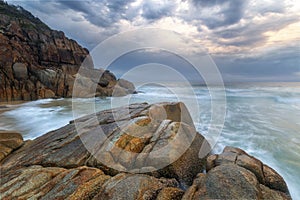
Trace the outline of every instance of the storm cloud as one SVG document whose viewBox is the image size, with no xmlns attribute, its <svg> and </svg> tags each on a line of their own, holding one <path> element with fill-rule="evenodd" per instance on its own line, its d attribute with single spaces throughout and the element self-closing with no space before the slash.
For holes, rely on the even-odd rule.
<svg viewBox="0 0 300 200">
<path fill-rule="evenodd" d="M 213 11 L 214 7 L 216 11 L 211 15 L 206 15 L 201 17 L 202 20 L 207 27 L 211 29 L 214 29 L 219 27 L 231 25 L 236 23 L 240 21 L 243 17 L 245 9 L 245 5 L 247 4 L 247 0 L 193 0 L 193 4 L 195 4 L 197 8 L 201 13 L 201 9 L 212 9 Z"/>
<path fill-rule="evenodd" d="M 176 6 L 173 1 L 168 1 L 170 0 L 164 1 L 166 0 L 156 1 L 151 0 L 149 1 L 145 1 L 147 2 L 143 3 L 142 10 L 142 17 L 149 20 L 156 20 L 166 16 L 172 16 L 173 13 Z"/>
<path fill-rule="evenodd" d="M 250 79 L 283 80 L 300 80 L 300 32 L 299 28 L 300 10 L 300 4 L 295 0 L 285 0 L 281 1 L 269 0 L 258 1 L 250 0 L 146 0 L 118 0 L 114 1 L 102 0 L 74 1 L 70 0 L 28 1 L 19 1 L 8 0 L 9 3 L 21 5 L 54 29 L 62 30 L 70 37 L 77 40 L 80 44 L 91 50 L 102 41 L 115 34 L 125 31 L 134 30 L 139 28 L 152 27 L 171 30 L 184 35 L 194 41 L 191 48 L 205 48 L 217 64 L 225 79 L 234 77 L 246 80 Z M 129 66 L 132 62 L 133 56 L 127 59 L 123 58 L 122 62 Z M 148 53 L 148 58 L 153 56 Z M 139 54 L 141 59 L 145 57 Z"/>
</svg>

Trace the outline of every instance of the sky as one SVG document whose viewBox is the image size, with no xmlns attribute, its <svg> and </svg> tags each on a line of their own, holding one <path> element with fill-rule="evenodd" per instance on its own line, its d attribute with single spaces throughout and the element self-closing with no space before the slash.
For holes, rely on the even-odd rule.
<svg viewBox="0 0 300 200">
<path fill-rule="evenodd" d="M 210 55 L 220 71 L 224 80 L 229 82 L 240 81 L 300 81 L 300 1 L 296 0 L 217 0 L 89 0 L 79 0 L 75 1 L 69 0 L 37 0 L 33 1 L 23 0 L 16 1 L 7 0 L 8 3 L 20 5 L 39 18 L 53 29 L 64 31 L 66 35 L 91 51 L 101 42 L 116 34 L 141 28 L 157 28 L 166 29 L 178 33 L 192 41 L 192 48 L 202 48 Z M 130 53 L 121 57 L 115 63 L 115 70 L 117 74 L 123 70 L 127 70 L 138 63 L 147 63 L 150 57 L 157 61 L 161 60 L 165 61 L 169 54 L 168 52 L 148 51 Z M 182 68 L 188 68 L 181 60 L 176 63 Z M 173 62 L 166 62 L 162 64 L 170 64 Z"/>
</svg>

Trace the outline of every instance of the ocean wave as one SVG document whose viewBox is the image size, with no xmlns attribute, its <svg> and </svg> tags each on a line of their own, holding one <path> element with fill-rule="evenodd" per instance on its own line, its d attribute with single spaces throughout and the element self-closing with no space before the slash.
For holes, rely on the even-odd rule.
<svg viewBox="0 0 300 200">
<path fill-rule="evenodd" d="M 289 104 L 293 103 L 294 104 L 299 104 L 300 106 L 300 100 L 299 96 L 298 98 L 294 97 L 296 98 L 288 97 L 274 97 L 275 101 L 279 103 Z"/>
<path fill-rule="evenodd" d="M 296 187 L 300 185 L 300 176 L 291 176 L 288 174 L 297 174 L 299 166 L 300 155 L 298 149 L 300 138 L 299 132 L 300 130 L 300 94 L 299 89 L 292 88 L 276 87 L 270 88 L 255 87 L 251 88 L 226 88 L 227 102 L 227 112 L 225 125 L 213 151 L 219 154 L 225 146 L 233 146 L 242 148 L 259 159 L 275 168 L 283 174 L 295 196 Z M 83 115 L 86 113 L 86 108 L 94 104 L 97 110 L 109 109 L 112 105 L 110 101 L 115 99 L 108 96 L 108 98 L 70 99 L 47 99 L 24 103 L 15 107 L 10 110 L 0 114 L 0 129 L 16 129 L 22 133 L 25 139 L 33 139 L 47 132 L 60 127 L 66 124 L 73 119 L 72 108 L 72 101 L 78 105 L 79 113 Z M 195 125 L 197 130 L 206 137 L 209 138 L 208 132 L 211 121 L 211 97 L 208 90 L 202 87 L 196 87 L 191 95 L 186 88 L 180 88 L 177 90 L 181 99 L 187 102 L 192 102 L 195 98 L 199 104 L 199 112 L 192 107 L 191 114 L 198 112 L 194 116 L 198 116 L 199 120 L 194 119 Z M 127 97 L 131 103 L 138 102 L 147 102 L 152 103 L 164 101 L 177 101 L 177 96 L 164 87 L 148 87 L 140 89 L 143 93 L 134 94 Z M 216 100 L 221 96 L 221 90 L 214 90 Z M 284 172 L 289 169 L 289 173 Z"/>
</svg>

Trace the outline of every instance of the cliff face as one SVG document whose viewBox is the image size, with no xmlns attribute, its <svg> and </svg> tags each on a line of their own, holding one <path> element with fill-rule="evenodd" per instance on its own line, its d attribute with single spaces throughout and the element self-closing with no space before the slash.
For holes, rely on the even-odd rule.
<svg viewBox="0 0 300 200">
<path fill-rule="evenodd" d="M 76 74 L 83 61 L 88 55 L 88 50 L 82 47 L 75 41 L 67 38 L 63 32 L 52 30 L 46 25 L 27 11 L 19 7 L 12 6 L 0 1 L 0 101 L 27 100 L 34 100 L 42 98 L 65 97 L 71 97 L 74 82 Z M 117 84 L 116 78 L 112 73 L 105 71 L 102 78 L 106 84 L 99 85 L 97 89 L 99 96 L 112 96 L 113 87 Z M 132 92 L 134 86 L 130 85 L 131 89 L 127 88 L 123 94 Z M 89 68 L 94 68 L 91 58 Z"/>
</svg>

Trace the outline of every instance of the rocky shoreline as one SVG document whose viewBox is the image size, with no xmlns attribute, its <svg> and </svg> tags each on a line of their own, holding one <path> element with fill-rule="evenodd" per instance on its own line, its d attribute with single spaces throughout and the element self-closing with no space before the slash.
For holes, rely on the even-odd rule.
<svg viewBox="0 0 300 200">
<path fill-rule="evenodd" d="M 182 199 L 186 200 L 205 199 L 291 199 L 286 183 L 276 171 L 244 151 L 233 147 L 226 147 L 220 155 L 209 155 L 199 159 L 199 152 L 204 149 L 208 149 L 209 145 L 203 136 L 196 132 L 193 122 L 184 104 L 180 103 L 163 103 L 152 105 L 142 103 L 100 112 L 74 120 L 64 127 L 50 132 L 31 141 L 23 141 L 20 134 L 11 132 L 0 131 L 0 162 L 1 178 L 0 191 L 1 199 L 130 199 L 157 199 L 161 200 Z"/>
<path fill-rule="evenodd" d="M 66 37 L 63 32 L 50 29 L 48 26 L 23 8 L 10 5 L 0 0 L 0 102 L 23 101 L 27 101 L 48 98 L 68 98 L 73 96 L 73 88 L 76 78 L 80 76 L 83 81 L 82 84 L 77 83 L 77 86 L 85 89 L 89 89 L 91 84 L 95 84 L 95 89 L 92 94 L 81 94 L 80 97 L 103 96 L 122 96 L 133 93 L 135 89 L 133 84 L 125 80 L 118 80 L 113 73 L 109 71 L 95 68 L 104 66 L 94 66 L 92 58 L 89 55 L 89 51 L 81 46 L 75 41 Z M 83 67 L 89 72 L 84 74 L 79 74 L 79 69 Z M 96 73 L 98 75 L 96 82 L 89 76 Z"/>
</svg>

